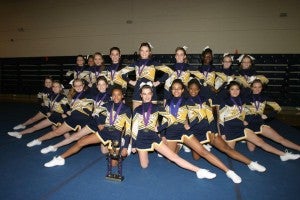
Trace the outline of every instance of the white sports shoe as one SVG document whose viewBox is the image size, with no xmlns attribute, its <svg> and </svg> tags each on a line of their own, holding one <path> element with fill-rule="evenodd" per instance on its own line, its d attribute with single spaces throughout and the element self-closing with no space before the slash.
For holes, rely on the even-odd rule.
<svg viewBox="0 0 300 200">
<path fill-rule="evenodd" d="M 21 124 L 18 125 L 13 128 L 13 130 L 25 129 L 27 127 Z"/>
<path fill-rule="evenodd" d="M 188 153 L 191 152 L 191 149 L 185 145 L 182 146 L 182 147 L 184 151 L 184 152 Z"/>
<path fill-rule="evenodd" d="M 206 150 L 210 152 L 212 147 L 210 144 L 204 144 L 203 146 Z"/>
<path fill-rule="evenodd" d="M 42 151 L 39 151 L 43 154 L 46 154 L 50 152 L 54 152 L 57 151 L 57 148 L 51 145 L 47 147 L 40 150 Z"/>
<path fill-rule="evenodd" d="M 242 181 L 241 177 L 237 175 L 234 171 L 230 170 L 227 172 L 226 173 L 227 177 L 231 179 L 233 179 L 231 180 L 235 183 L 241 183 Z"/>
<path fill-rule="evenodd" d="M 37 139 L 36 139 L 32 141 L 28 143 L 27 142 L 27 147 L 32 147 L 38 145 L 40 145 L 42 142 Z"/>
<path fill-rule="evenodd" d="M 289 152 L 286 150 L 284 155 L 282 156 L 280 156 L 281 161 L 294 160 L 298 159 L 299 157 L 300 159 L 300 155 L 298 154 L 294 154 L 290 152 Z"/>
<path fill-rule="evenodd" d="M 21 134 L 18 132 L 7 132 L 7 134 L 13 137 L 15 137 L 19 139 L 22 138 L 22 134 Z"/>
<path fill-rule="evenodd" d="M 196 174 L 199 179 L 207 178 L 208 179 L 212 179 L 216 177 L 216 174 L 214 173 L 208 172 L 210 171 L 205 169 L 201 169 L 197 171 Z"/>
<path fill-rule="evenodd" d="M 256 162 L 253 162 L 253 161 L 248 165 L 247 165 L 250 170 L 255 171 L 262 172 L 266 171 L 266 168 L 265 167 L 261 165 Z"/>
<path fill-rule="evenodd" d="M 45 167 L 48 167 L 61 166 L 65 164 L 65 159 L 60 156 L 56 157 L 55 157 L 50 161 L 44 164 Z"/>
</svg>

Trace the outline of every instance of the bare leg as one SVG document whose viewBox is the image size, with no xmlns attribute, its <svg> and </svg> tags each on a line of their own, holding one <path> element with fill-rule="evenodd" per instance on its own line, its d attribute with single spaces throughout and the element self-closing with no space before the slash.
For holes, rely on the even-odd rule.
<svg viewBox="0 0 300 200">
<path fill-rule="evenodd" d="M 246 157 L 240 153 L 231 148 L 222 138 L 221 136 L 212 134 L 209 134 L 210 141 L 210 145 L 211 144 L 222 152 L 226 154 L 227 155 L 232 158 L 248 165 L 251 163 L 251 160 Z"/>
<path fill-rule="evenodd" d="M 177 153 L 177 142 L 169 141 L 168 141 L 166 145 L 167 145 L 169 149 L 176 153 Z"/>
<path fill-rule="evenodd" d="M 27 122 L 22 123 L 22 125 L 27 126 L 44 118 L 45 118 L 45 115 L 40 112 L 37 113 L 37 114 L 26 121 Z"/>
<path fill-rule="evenodd" d="M 249 130 L 245 130 L 246 132 L 246 140 L 249 141 L 254 144 L 260 147 L 266 151 L 277 155 L 282 156 L 285 154 L 284 152 L 277 149 L 273 147 L 265 142 L 252 131 L 248 129 Z"/>
<path fill-rule="evenodd" d="M 43 141 L 51 139 L 55 137 L 63 135 L 63 134 L 72 130 L 66 123 L 63 123 L 58 129 L 51 131 L 44 135 L 38 138 L 39 141 Z"/>
<path fill-rule="evenodd" d="M 83 147 L 88 145 L 91 144 L 96 144 L 101 142 L 99 138 L 96 134 L 92 134 L 84 137 L 77 141 L 77 143 L 75 144 L 60 156 L 65 159 L 66 158 L 80 151 Z"/>
<path fill-rule="evenodd" d="M 254 151 L 256 147 L 254 144 L 248 141 L 247 142 L 247 146 L 249 151 Z"/>
<path fill-rule="evenodd" d="M 139 161 L 140 159 L 140 164 L 142 168 L 147 168 L 149 164 L 148 152 L 146 151 L 138 151 Z"/>
<path fill-rule="evenodd" d="M 205 149 L 199 141 L 193 136 L 188 139 L 184 138 L 184 143 L 196 152 L 202 157 L 203 157 L 207 160 L 212 164 L 223 170 L 225 172 L 229 171 L 229 169 L 214 155 Z"/>
<path fill-rule="evenodd" d="M 196 151 L 192 150 L 192 155 L 194 160 L 199 160 L 201 157 Z"/>
<path fill-rule="evenodd" d="M 280 135 L 275 130 L 270 127 L 266 126 L 263 126 L 262 131 L 262 135 L 278 143 L 279 143 L 284 146 L 295 150 L 300 151 L 300 145 L 298 145 L 290 141 L 285 138 L 284 138 Z"/>
<path fill-rule="evenodd" d="M 160 143 L 160 145 L 157 145 L 157 143 L 154 147 L 159 153 L 163 155 L 170 160 L 174 162 L 181 167 L 187 169 L 191 171 L 197 172 L 200 168 L 196 166 L 193 165 L 180 157 L 166 146 L 164 143 Z"/>
<path fill-rule="evenodd" d="M 84 136 L 91 133 L 91 130 L 89 128 L 85 127 L 81 129 L 78 132 L 74 133 L 68 138 L 67 138 L 60 142 L 54 145 L 52 145 L 56 148 L 58 148 L 66 145 L 72 143 L 70 142 L 76 141 L 83 137 Z"/>
<path fill-rule="evenodd" d="M 19 133 L 23 135 L 25 134 L 32 133 L 34 132 L 42 129 L 52 125 L 52 123 L 47 119 L 46 119 L 42 121 L 30 128 L 24 130 Z"/>
<path fill-rule="evenodd" d="M 103 154 L 107 154 L 109 152 L 107 146 L 104 146 L 101 142 L 100 147 L 101 151 Z"/>
</svg>

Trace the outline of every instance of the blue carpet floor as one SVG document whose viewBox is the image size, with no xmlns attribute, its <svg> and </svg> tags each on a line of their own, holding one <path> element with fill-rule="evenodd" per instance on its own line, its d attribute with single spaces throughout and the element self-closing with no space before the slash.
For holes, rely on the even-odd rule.
<svg viewBox="0 0 300 200">
<path fill-rule="evenodd" d="M 118 182 L 105 180 L 106 166 L 105 156 L 101 153 L 98 145 L 90 146 L 66 160 L 66 165 L 59 167 L 47 168 L 43 167 L 44 163 L 68 149 L 71 145 L 61 148 L 56 152 L 44 155 L 40 153 L 40 149 L 63 139 L 58 138 L 45 142 L 41 145 L 30 148 L 26 147 L 26 143 L 50 130 L 46 129 L 25 136 L 21 139 L 16 139 L 7 135 L 7 131 L 11 130 L 17 124 L 34 115 L 38 108 L 37 105 L 16 103 L 1 103 L 0 108 L 0 149 L 1 153 L 0 158 L 0 199 L 102 199 L 129 199 L 133 200 L 138 199 L 222 199 L 255 200 L 265 199 L 300 199 L 297 197 L 300 187 L 300 160 L 283 162 L 276 156 L 257 148 L 254 152 L 249 152 L 245 144 L 238 143 L 236 149 L 252 159 L 259 162 L 268 169 L 265 173 L 252 172 L 244 165 L 227 157 L 213 148 L 212 152 L 216 155 L 228 166 L 243 178 L 243 183 L 235 184 L 219 169 L 211 165 L 205 160 L 193 161 L 191 154 L 181 151 L 180 156 L 201 167 L 206 168 L 218 174 L 214 180 L 203 180 L 197 179 L 195 174 L 179 167 L 163 158 L 158 158 L 156 153 L 150 154 L 150 166 L 146 170 L 139 167 L 138 155 L 132 155 L 125 160 L 123 164 L 124 182 Z M 281 134 L 299 144 L 300 140 L 300 131 L 289 126 L 279 121 L 275 120 L 269 123 Z M 286 148 L 265 139 L 269 143 L 282 150 Z"/>
</svg>

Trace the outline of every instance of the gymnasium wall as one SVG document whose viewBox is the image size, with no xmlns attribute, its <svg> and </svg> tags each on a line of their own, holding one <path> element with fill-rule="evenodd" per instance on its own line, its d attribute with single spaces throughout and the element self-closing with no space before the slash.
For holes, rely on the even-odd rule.
<svg viewBox="0 0 300 200">
<path fill-rule="evenodd" d="M 192 0 L 153 0 L 149 1 L 127 0 L 116 0 L 112 1 L 102 0 L 66 0 L 60 1 L 42 0 L 28 0 L 24 1 L 14 0 L 2 0 L 0 8 L 0 57 L 64 56 L 82 54 L 91 54 L 97 51 L 107 54 L 110 47 L 119 46 L 124 54 L 131 54 L 137 50 L 141 42 L 148 41 L 154 46 L 153 52 L 159 54 L 172 54 L 177 46 L 188 46 L 188 53 L 200 53 L 207 44 L 217 53 L 229 52 L 234 53 L 279 54 L 295 54 L 300 53 L 300 0 L 238 0 L 216 1 Z"/>
</svg>

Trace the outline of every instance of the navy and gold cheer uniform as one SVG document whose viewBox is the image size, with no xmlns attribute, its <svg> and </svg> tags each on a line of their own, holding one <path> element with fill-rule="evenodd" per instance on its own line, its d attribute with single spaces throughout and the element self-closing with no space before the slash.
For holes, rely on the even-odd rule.
<svg viewBox="0 0 300 200">
<path fill-rule="evenodd" d="M 132 147 L 142 151 L 154 151 L 154 144 L 161 144 L 161 139 L 155 130 L 156 126 L 158 131 L 159 132 L 167 128 L 168 124 L 172 124 L 176 119 L 163 108 L 158 106 L 157 104 L 149 103 L 143 103 L 134 110 L 133 120 L 132 125 Z M 159 115 L 163 116 L 166 123 L 159 125 L 158 120 Z"/>
<path fill-rule="evenodd" d="M 49 102 L 50 102 L 49 96 L 52 94 L 53 94 L 52 88 L 50 88 L 44 87 L 41 92 L 40 91 L 37 95 L 38 99 L 40 99 L 41 104 L 39 110 L 39 112 L 43 114 L 45 118 L 46 116 L 47 118 L 47 113 L 50 112 Z"/>
<path fill-rule="evenodd" d="M 69 102 L 68 101 L 67 97 L 63 94 L 59 93 L 59 94 L 52 93 L 49 98 L 50 99 L 49 106 L 51 114 L 48 118 L 48 119 L 53 125 L 57 126 L 61 125 L 64 121 L 64 119 L 62 116 L 63 114 L 67 114 L 65 113 L 70 110 Z"/>
<path fill-rule="evenodd" d="M 224 101 L 220 106 L 221 110 L 220 111 L 220 123 L 221 133 L 225 135 L 227 141 L 238 141 L 244 139 L 246 135 L 246 131 L 245 131 L 247 127 L 244 124 L 245 118 L 247 111 L 246 104 L 245 106 L 244 102 L 240 96 L 236 97 L 229 97 L 226 99 Z"/>
<path fill-rule="evenodd" d="M 247 106 L 249 111 L 246 116 L 246 120 L 248 123 L 248 128 L 252 130 L 257 134 L 262 132 L 262 126 L 268 126 L 264 124 L 264 120 L 262 119 L 262 115 L 264 114 L 266 106 L 268 105 L 272 107 L 273 110 L 269 113 L 267 115 L 268 118 L 271 118 L 275 116 L 275 114 L 281 111 L 281 107 L 274 101 L 264 94 L 253 94 L 251 93 L 247 98 L 246 100 L 248 105 Z"/>
<path fill-rule="evenodd" d="M 125 67 L 123 71 L 126 73 L 122 75 L 123 79 L 129 82 L 130 80 L 128 76 L 128 72 L 133 71 L 135 70 L 136 80 L 137 81 L 135 86 L 134 89 L 133 97 L 133 101 L 141 101 L 140 92 L 139 94 L 140 84 L 143 83 L 152 82 L 152 84 L 155 80 L 156 69 L 162 65 L 150 59 L 140 59 L 132 64 L 132 65 Z M 154 86 L 153 90 L 153 94 L 152 101 L 156 101 L 157 99 L 156 89 Z M 161 83 L 165 81 L 168 77 L 165 73 L 158 81 Z"/>
<path fill-rule="evenodd" d="M 264 84 L 266 84 L 270 81 L 263 75 L 257 75 L 256 71 L 252 68 L 248 68 L 250 69 L 243 69 L 239 70 L 239 74 L 240 75 L 236 76 L 236 81 L 240 83 L 244 88 L 249 88 L 251 84 L 255 79 L 259 79 Z"/>
<path fill-rule="evenodd" d="M 175 79 L 179 79 L 182 80 L 183 84 L 187 87 L 190 77 L 189 64 L 185 63 L 176 63 L 173 68 L 174 68 L 174 70 L 166 66 L 160 66 L 156 68 L 166 73 L 168 77 L 164 85 L 164 99 L 168 99 L 172 98 L 172 95 L 170 91 L 170 88 L 172 84 Z M 185 91 L 186 93 L 186 89 L 185 87 Z"/>
<path fill-rule="evenodd" d="M 188 111 L 186 99 L 182 97 L 174 97 L 166 102 L 166 111 L 174 117 L 175 117 L 176 121 L 174 123 L 170 124 L 169 125 L 169 126 L 164 133 L 163 131 L 161 136 L 165 136 L 167 140 L 172 141 L 183 142 L 183 138 L 185 137 L 189 138 L 191 136 L 191 132 L 187 131 L 184 127 L 184 124 L 188 123 L 187 119 L 188 115 Z M 172 111 L 175 107 L 176 103 L 179 107 L 177 113 Z M 163 120 L 163 124 L 168 122 Z"/>
<path fill-rule="evenodd" d="M 65 122 L 71 129 L 75 131 L 76 129 L 81 128 L 88 124 L 91 119 L 92 111 L 93 113 L 94 102 L 90 93 L 86 91 L 82 91 L 84 92 L 76 93 L 74 96 L 70 104 L 71 110 L 71 115 L 66 118 Z"/>
<path fill-rule="evenodd" d="M 115 103 L 111 101 L 107 103 L 100 107 L 99 114 L 95 116 L 96 121 L 96 125 L 104 125 L 104 129 L 100 131 L 98 129 L 97 134 L 97 135 L 103 144 L 106 145 L 108 144 L 108 148 L 111 149 L 111 142 L 116 139 L 121 145 L 121 140 L 122 136 L 125 140 L 125 142 L 124 147 L 127 148 L 130 141 L 131 135 L 131 117 L 132 117 L 130 108 L 128 106 L 121 102 L 122 103 Z M 93 127 L 89 127 L 94 130 L 99 128 Z M 113 119 L 113 123 L 112 125 L 110 124 Z"/>
<path fill-rule="evenodd" d="M 208 99 L 202 96 L 197 95 L 199 96 L 194 97 L 190 97 L 187 101 L 188 115 L 189 123 L 190 127 L 189 132 L 195 136 L 202 144 L 209 142 L 209 139 L 208 134 L 212 132 L 213 133 L 217 133 L 216 122 L 215 124 L 214 117 L 212 112 L 212 108 L 209 105 Z"/>
</svg>

